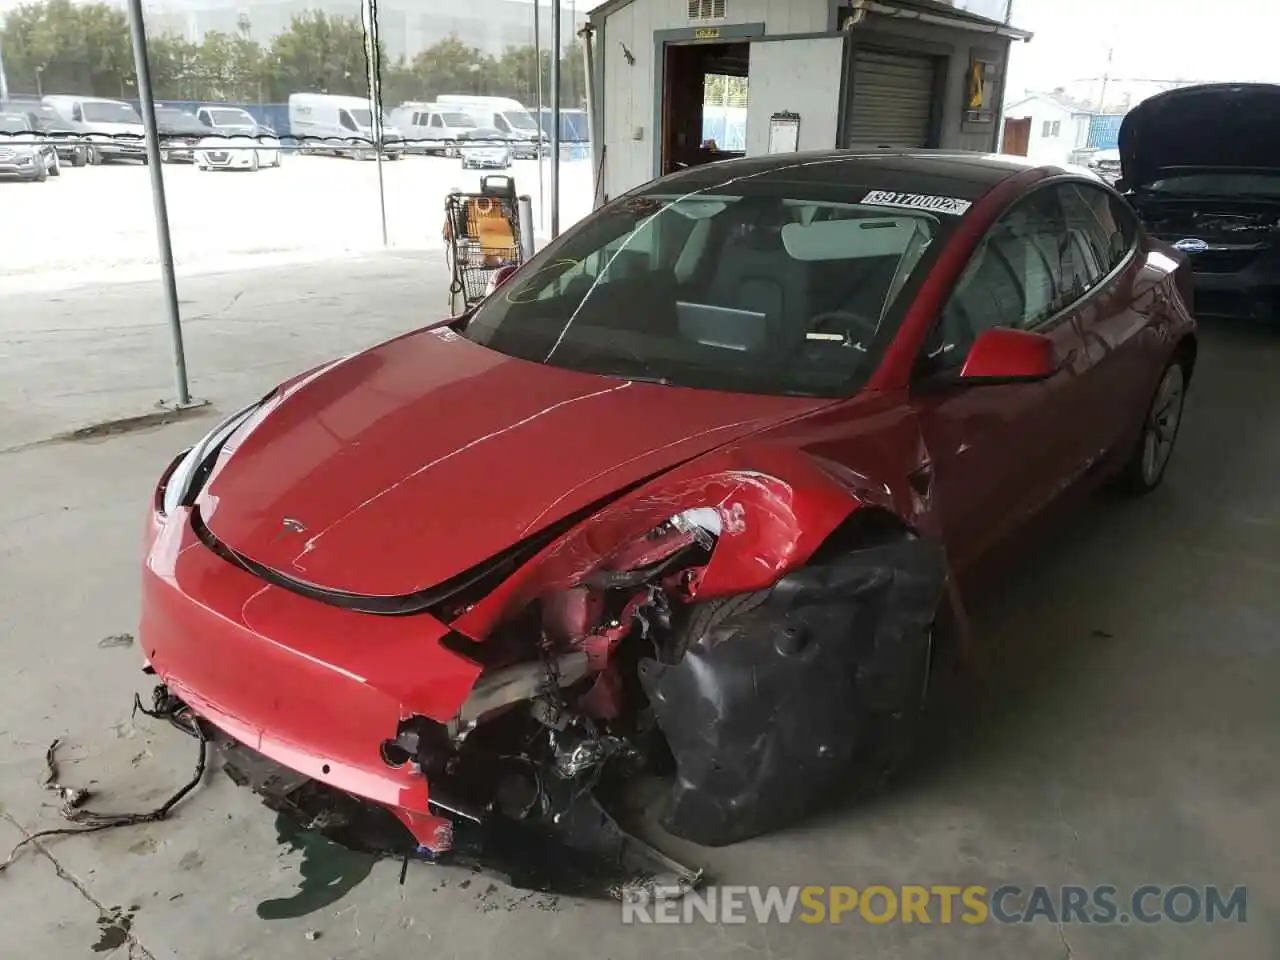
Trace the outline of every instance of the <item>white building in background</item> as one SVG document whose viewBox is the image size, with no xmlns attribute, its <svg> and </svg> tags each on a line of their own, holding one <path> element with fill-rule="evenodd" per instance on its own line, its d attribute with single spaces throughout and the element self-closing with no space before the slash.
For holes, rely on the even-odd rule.
<svg viewBox="0 0 1280 960">
<path fill-rule="evenodd" d="M 1026 157 L 1035 163 L 1060 165 L 1070 163 L 1074 152 L 1086 146 L 1088 142 L 1091 114 L 1055 93 L 1030 93 L 1021 98 L 1005 105 L 1004 120 L 1031 120 Z"/>
<path fill-rule="evenodd" d="M 507 47 L 531 45 L 533 41 L 533 0 L 378 0 L 380 30 L 389 58 L 409 57 L 453 34 L 466 44 L 498 57 Z M 293 16 L 317 10 L 331 16 L 360 17 L 361 0 L 144 0 L 149 33 L 172 33 L 198 43 L 209 32 L 238 33 L 241 22 L 248 22 L 250 38 L 264 44 L 288 28 Z M 586 10 L 598 0 L 562 0 L 562 45 L 570 45 L 586 19 Z M 544 50 L 551 45 L 551 13 L 548 0 L 543 0 L 541 30 Z"/>
</svg>

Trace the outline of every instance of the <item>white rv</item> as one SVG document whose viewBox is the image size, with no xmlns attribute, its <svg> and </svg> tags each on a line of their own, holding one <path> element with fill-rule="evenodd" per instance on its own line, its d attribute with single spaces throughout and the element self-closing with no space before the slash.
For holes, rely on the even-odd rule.
<svg viewBox="0 0 1280 960">
<path fill-rule="evenodd" d="M 457 107 L 470 115 L 479 127 L 497 129 L 503 136 L 512 139 L 511 148 L 514 156 L 520 158 L 535 158 L 537 154 L 537 143 L 540 137 L 546 144 L 550 139 L 541 132 L 537 123 L 528 110 L 516 100 L 509 98 L 450 94 L 437 97 L 438 105 Z"/>
<path fill-rule="evenodd" d="M 376 155 L 374 144 L 376 133 L 373 126 L 373 108 L 370 100 L 358 97 L 322 94 L 296 93 L 289 96 L 290 134 L 297 139 L 299 149 L 306 153 L 329 153 L 361 159 L 373 159 Z M 403 137 L 400 131 L 384 122 L 382 128 L 382 153 L 388 159 L 398 159 L 404 154 Z"/>
</svg>

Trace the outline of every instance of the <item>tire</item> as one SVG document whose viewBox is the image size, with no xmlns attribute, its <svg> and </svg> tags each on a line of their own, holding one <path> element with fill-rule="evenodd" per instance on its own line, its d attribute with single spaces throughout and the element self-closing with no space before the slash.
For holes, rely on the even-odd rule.
<svg viewBox="0 0 1280 960">
<path fill-rule="evenodd" d="M 48 171 L 50 176 L 56 177 L 60 177 L 60 162 L 56 151 L 52 156 L 51 164 Z"/>
<path fill-rule="evenodd" d="M 1142 431 L 1127 460 L 1111 486 L 1117 493 L 1129 496 L 1142 496 L 1156 489 L 1162 481 L 1171 458 L 1181 426 L 1188 380 L 1188 361 L 1182 356 L 1175 356 L 1164 369 L 1143 420 Z"/>
<path fill-rule="evenodd" d="M 49 175 L 48 173 L 48 169 L 42 164 L 35 178 L 35 182 L 43 182 L 47 181 Z"/>
<path fill-rule="evenodd" d="M 168 151 L 162 150 L 160 153 L 160 159 L 162 163 L 167 163 L 171 162 L 170 155 Z"/>
<path fill-rule="evenodd" d="M 83 147 L 77 147 L 71 161 L 74 168 L 81 168 L 87 165 L 88 161 L 88 149 Z"/>
<path fill-rule="evenodd" d="M 85 157 L 85 164 L 91 166 L 95 166 L 101 164 L 101 157 L 96 147 L 92 145 L 86 146 Z"/>
</svg>

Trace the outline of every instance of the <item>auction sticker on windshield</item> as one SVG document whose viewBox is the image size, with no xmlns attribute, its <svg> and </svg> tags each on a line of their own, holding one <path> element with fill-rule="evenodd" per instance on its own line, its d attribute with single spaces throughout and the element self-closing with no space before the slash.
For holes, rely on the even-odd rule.
<svg viewBox="0 0 1280 960">
<path fill-rule="evenodd" d="M 861 203 L 867 205 L 923 210 L 957 216 L 964 215 L 973 204 L 963 199 L 947 197 L 878 190 L 872 190 L 864 197 Z"/>
</svg>

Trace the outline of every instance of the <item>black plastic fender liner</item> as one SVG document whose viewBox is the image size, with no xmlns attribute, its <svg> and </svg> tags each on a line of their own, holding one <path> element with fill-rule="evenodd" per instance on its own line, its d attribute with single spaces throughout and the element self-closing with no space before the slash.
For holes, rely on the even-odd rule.
<svg viewBox="0 0 1280 960">
<path fill-rule="evenodd" d="M 932 627 L 948 578 L 942 547 L 930 540 L 905 539 L 851 552 L 783 577 L 762 604 L 724 606 L 728 614 L 689 640 L 685 655 L 673 665 L 646 658 L 639 665 L 639 678 L 676 761 L 677 775 L 661 825 L 674 835 L 711 847 L 732 843 L 787 826 L 885 776 L 906 753 L 916 729 L 928 670 Z"/>
</svg>

